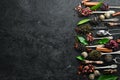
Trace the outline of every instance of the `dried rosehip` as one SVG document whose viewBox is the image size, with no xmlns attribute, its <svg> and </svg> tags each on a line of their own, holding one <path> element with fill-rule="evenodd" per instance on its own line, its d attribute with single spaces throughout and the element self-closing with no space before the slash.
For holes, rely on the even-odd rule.
<svg viewBox="0 0 120 80">
<path fill-rule="evenodd" d="M 113 51 L 117 51 L 119 48 L 119 47 L 118 43 L 114 40 L 110 40 L 106 45 L 105 43 L 105 48 L 113 49 Z"/>
<path fill-rule="evenodd" d="M 85 66 L 81 65 L 79 67 L 79 71 L 77 71 L 81 74 L 91 73 L 94 72 L 94 66 L 90 64 Z"/>
<path fill-rule="evenodd" d="M 78 13 L 84 16 L 89 16 L 92 12 L 92 11 L 89 7 L 83 8 L 81 8 L 83 7 L 79 4 L 75 9 Z"/>
</svg>

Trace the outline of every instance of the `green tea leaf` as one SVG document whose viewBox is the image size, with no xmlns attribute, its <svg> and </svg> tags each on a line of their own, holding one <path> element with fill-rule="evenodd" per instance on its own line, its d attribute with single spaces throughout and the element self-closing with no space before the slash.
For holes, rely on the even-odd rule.
<svg viewBox="0 0 120 80">
<path fill-rule="evenodd" d="M 80 25 L 88 22 L 92 19 L 84 19 L 80 21 L 79 21 L 77 25 Z"/>
<path fill-rule="evenodd" d="M 105 44 L 109 42 L 109 39 L 105 38 L 104 38 L 100 40 L 96 43 L 101 44 Z"/>
<path fill-rule="evenodd" d="M 82 44 L 87 45 L 88 45 L 88 44 L 84 37 L 78 36 L 77 37 L 78 39 Z"/>
<path fill-rule="evenodd" d="M 103 2 L 100 2 L 96 5 L 91 7 L 90 9 L 93 10 L 97 10 L 99 8 L 103 5 Z"/>
<path fill-rule="evenodd" d="M 117 80 L 118 78 L 118 76 L 112 75 L 102 75 L 97 79 L 100 80 Z"/>
<path fill-rule="evenodd" d="M 84 61 L 86 59 L 84 58 L 81 56 L 80 56 L 75 57 L 79 60 Z"/>
</svg>

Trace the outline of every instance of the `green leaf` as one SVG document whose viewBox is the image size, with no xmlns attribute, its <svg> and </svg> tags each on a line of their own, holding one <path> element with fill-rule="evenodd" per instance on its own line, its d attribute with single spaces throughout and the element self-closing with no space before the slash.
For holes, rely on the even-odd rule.
<svg viewBox="0 0 120 80">
<path fill-rule="evenodd" d="M 79 21 L 77 25 L 80 25 L 88 22 L 92 19 L 84 19 L 80 21 Z"/>
<path fill-rule="evenodd" d="M 81 56 L 79 56 L 75 57 L 79 60 L 84 61 L 85 59 L 85 58 Z"/>
<path fill-rule="evenodd" d="M 88 45 L 88 44 L 84 37 L 78 36 L 77 37 L 78 39 L 82 44 L 87 45 Z"/>
<path fill-rule="evenodd" d="M 109 42 L 109 39 L 105 38 L 104 38 L 100 40 L 96 43 L 101 44 L 105 44 Z"/>
<path fill-rule="evenodd" d="M 118 76 L 112 75 L 102 75 L 97 79 L 100 80 L 117 80 L 118 78 Z"/>
<path fill-rule="evenodd" d="M 96 5 L 91 7 L 90 9 L 92 10 L 96 10 L 102 6 L 103 4 L 102 0 L 101 2 L 100 2 Z"/>
</svg>

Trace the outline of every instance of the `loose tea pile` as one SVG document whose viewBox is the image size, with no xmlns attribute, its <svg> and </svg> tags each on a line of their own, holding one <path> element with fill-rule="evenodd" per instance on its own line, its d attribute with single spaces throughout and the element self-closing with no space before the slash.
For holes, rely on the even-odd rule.
<svg viewBox="0 0 120 80">
<path fill-rule="evenodd" d="M 81 54 L 76 57 L 80 62 L 80 66 L 78 68 L 78 75 L 80 75 L 86 77 L 91 80 L 115 80 L 119 78 L 118 76 L 118 72 L 119 72 L 117 69 L 118 65 L 120 62 L 120 57 L 118 57 L 119 53 L 120 54 L 120 35 L 119 31 L 120 31 L 119 25 L 120 25 L 118 16 L 120 15 L 120 12 L 118 12 L 114 11 L 114 8 L 119 9 L 120 7 L 118 6 L 111 6 L 105 3 L 104 0 L 103 0 L 99 2 L 90 2 L 90 0 L 82 0 L 81 4 L 75 7 L 76 12 L 77 12 L 79 17 L 85 16 L 86 18 L 82 20 L 79 21 L 76 28 L 75 27 L 76 34 L 74 48 L 81 53 Z M 116 27 L 116 29 L 110 28 L 112 27 Z M 116 32 L 118 33 L 113 33 L 112 31 Z M 118 35 L 117 36 L 117 37 L 114 36 Z M 116 55 L 117 55 L 117 57 L 115 57 Z M 93 15 L 96 14 L 95 16 Z M 102 24 L 102 28 L 101 26 Z M 90 17 L 91 16 L 93 17 Z"/>
</svg>

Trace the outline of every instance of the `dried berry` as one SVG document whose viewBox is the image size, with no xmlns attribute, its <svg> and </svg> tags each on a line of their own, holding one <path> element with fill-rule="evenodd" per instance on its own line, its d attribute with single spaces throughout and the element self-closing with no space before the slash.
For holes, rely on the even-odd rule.
<svg viewBox="0 0 120 80">
<path fill-rule="evenodd" d="M 118 43 L 114 40 L 110 40 L 106 45 L 105 43 L 105 48 L 113 49 L 113 51 L 117 51 L 119 48 L 119 47 Z"/>
<path fill-rule="evenodd" d="M 86 52 L 82 52 L 81 54 L 85 59 L 88 55 L 88 53 Z"/>
<path fill-rule="evenodd" d="M 75 9 L 78 13 L 79 14 L 84 16 L 88 16 L 92 13 L 92 9 L 91 11 L 89 7 L 84 8 L 83 9 L 81 5 L 78 5 Z"/>
<path fill-rule="evenodd" d="M 94 74 L 90 74 L 89 77 L 90 80 L 94 80 L 95 76 Z"/>
<path fill-rule="evenodd" d="M 100 74 L 101 73 L 97 70 L 95 70 L 94 73 L 95 76 L 99 76 Z"/>
<path fill-rule="evenodd" d="M 101 10 L 106 10 L 104 11 L 109 10 L 109 5 L 104 3 L 103 5 L 102 3 Z"/>
<path fill-rule="evenodd" d="M 111 14 L 110 13 L 106 13 L 104 14 L 106 18 L 110 18 Z"/>
<path fill-rule="evenodd" d="M 79 73 L 83 74 L 87 73 L 91 73 L 94 72 L 94 66 L 90 64 L 85 66 L 84 65 L 80 65 L 79 68 Z"/>
<path fill-rule="evenodd" d="M 100 20 L 104 20 L 105 18 L 105 16 L 103 15 L 101 15 L 99 16 Z"/>
</svg>

